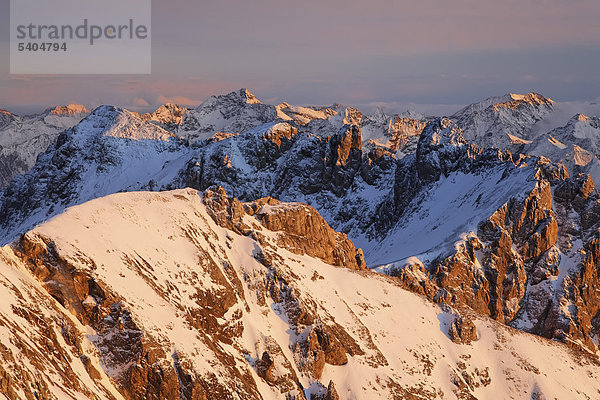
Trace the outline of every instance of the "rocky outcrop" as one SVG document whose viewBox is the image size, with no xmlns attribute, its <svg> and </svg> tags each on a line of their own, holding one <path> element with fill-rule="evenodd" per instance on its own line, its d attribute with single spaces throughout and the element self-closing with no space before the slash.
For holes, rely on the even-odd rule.
<svg viewBox="0 0 600 400">
<path fill-rule="evenodd" d="M 256 361 L 256 368 L 258 375 L 271 385 L 275 385 L 276 381 L 273 375 L 274 363 L 269 353 L 265 351 L 262 355 L 261 359 Z"/>
<path fill-rule="evenodd" d="M 465 316 L 457 316 L 452 322 L 448 331 L 448 335 L 453 342 L 461 344 L 471 344 L 471 342 L 477 340 L 477 333 L 476 328 L 474 324 L 471 319 Z"/>
<path fill-rule="evenodd" d="M 412 147 L 416 148 L 417 139 L 423 131 L 427 124 L 424 120 L 407 117 L 396 116 L 396 119 L 390 120 L 388 130 L 391 134 L 390 145 L 390 150 L 397 152 L 400 150 L 409 155 Z"/>
<path fill-rule="evenodd" d="M 309 335 L 309 346 L 322 351 L 324 355 L 325 363 L 332 365 L 343 365 L 348 362 L 347 351 L 337 338 L 335 336 L 331 328 L 321 325 L 316 325 L 311 331 Z"/>
<path fill-rule="evenodd" d="M 366 269 L 363 253 L 361 249 L 356 249 L 352 243 L 345 234 L 334 231 L 317 211 L 308 205 L 297 203 L 284 203 L 272 198 L 259 199 L 251 203 L 241 203 L 237 199 L 228 197 L 223 188 L 219 187 L 207 191 L 204 195 L 204 202 L 213 217 L 218 224 L 243 234 L 252 234 L 257 227 L 248 226 L 244 221 L 244 216 L 255 216 L 258 222 L 267 229 L 273 231 L 281 233 L 277 240 L 278 245 L 296 254 L 306 254 L 310 256 L 319 258 L 330 264 L 358 270 Z M 261 233 L 256 233 L 259 238 Z"/>
<path fill-rule="evenodd" d="M 52 297 L 70 312 L 84 325 L 88 326 L 98 333 L 92 341 L 99 350 L 103 365 L 115 374 L 111 376 L 116 382 L 122 394 L 128 399 L 145 399 L 178 398 L 181 392 L 193 393 L 198 399 L 225 398 L 228 389 L 206 377 L 192 377 L 187 374 L 182 361 L 175 355 L 176 363 L 174 369 L 171 359 L 155 338 L 134 321 L 124 299 L 111 293 L 111 289 L 80 268 L 76 267 L 60 255 L 51 240 L 27 234 L 14 246 L 14 250 Z M 213 331 L 212 340 L 229 341 L 228 336 L 235 333 L 227 327 L 216 324 L 216 318 L 222 317 L 232 305 L 232 287 L 228 293 L 213 293 L 210 299 L 198 299 L 199 308 L 188 311 L 188 322 L 201 331 L 208 330 Z M 243 372 L 231 369 L 230 373 L 241 381 L 252 382 Z M 142 260 L 129 259 L 135 268 L 152 268 Z M 225 283 L 219 270 L 212 270 L 213 279 Z M 251 385 L 247 389 L 247 395 L 254 399 L 256 388 Z M 80 260 L 89 264 L 92 271 L 96 268 L 92 260 Z M 94 366 L 88 366 L 88 372 L 92 375 L 99 373 L 93 371 Z M 223 361 L 228 357 L 222 352 Z"/>
<path fill-rule="evenodd" d="M 362 159 L 362 139 L 359 126 L 353 125 L 346 125 L 339 133 L 335 135 L 329 140 L 325 153 L 325 171 L 324 182 L 331 182 L 332 191 L 340 197 L 350 186 L 354 180 L 354 177 L 361 165 Z"/>
<path fill-rule="evenodd" d="M 176 104 L 168 103 L 167 104 L 161 105 L 155 112 L 141 115 L 141 118 L 155 123 L 166 129 L 173 131 L 176 131 L 178 127 L 182 122 L 187 109 Z"/>
<path fill-rule="evenodd" d="M 592 340 L 597 331 L 600 300 L 596 293 L 597 270 L 599 217 L 598 194 L 590 177 L 585 175 L 569 179 L 564 170 L 542 161 L 539 165 L 536 187 L 526 196 L 512 199 L 479 225 L 477 230 L 457 245 L 455 253 L 439 257 L 428 266 L 412 263 L 391 270 L 390 274 L 397 276 L 407 289 L 423 294 L 435 302 L 469 306 L 474 310 L 517 328 L 595 351 L 596 345 Z"/>
<path fill-rule="evenodd" d="M 457 162 L 465 152 L 466 142 L 460 129 L 454 122 L 445 118 L 429 123 L 421 135 L 416 153 L 416 161 L 415 165 L 418 177 L 424 181 L 437 181 L 442 174 L 447 175 L 449 172 L 457 169 Z"/>
<path fill-rule="evenodd" d="M 340 397 L 335 387 L 334 381 L 330 381 L 327 387 L 326 389 L 325 387 L 324 393 L 318 394 L 312 394 L 310 400 L 340 400 Z"/>
</svg>

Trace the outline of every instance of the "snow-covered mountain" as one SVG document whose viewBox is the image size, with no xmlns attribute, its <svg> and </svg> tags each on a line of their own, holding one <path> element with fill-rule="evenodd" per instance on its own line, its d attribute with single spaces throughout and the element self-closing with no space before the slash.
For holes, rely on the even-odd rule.
<svg viewBox="0 0 600 400">
<path fill-rule="evenodd" d="M 273 121 L 277 118 L 277 110 L 275 106 L 263 104 L 251 93 L 246 88 L 226 95 L 212 96 L 196 108 L 183 113 L 183 118 L 178 130 L 179 135 L 193 142 L 211 138 L 215 133 L 228 134 L 238 134 L 256 126 Z"/>
<path fill-rule="evenodd" d="M 3 200 L 0 209 L 5 243 L 13 239 L 17 233 L 27 230 L 50 217 L 56 215 L 69 206 L 121 191 L 140 189 L 145 185 L 152 190 L 153 180 L 171 180 L 175 177 L 168 175 L 171 170 L 173 174 L 186 163 L 184 147 L 173 134 L 131 112 L 112 106 L 100 106 L 76 126 L 61 133 L 56 142 L 40 155 L 34 167 L 27 173 L 15 178 L 2 194 Z"/>
<path fill-rule="evenodd" d="M 399 287 L 397 279 L 365 270 L 345 268 L 343 259 L 327 259 L 330 250 L 352 258 L 355 246 L 326 238 L 336 236 L 314 210 L 299 204 L 280 203 L 268 198 L 244 205 L 216 191 L 201 195 L 190 189 L 159 193 L 121 193 L 98 199 L 72 209 L 27 233 L 20 240 L 0 250 L 0 289 L 4 300 L 0 309 L 2 391 L 8 398 L 55 398 L 144 399 L 153 398 L 236 399 L 543 398 L 576 398 L 596 392 L 600 368 L 593 358 L 572 352 L 566 345 L 524 334 L 469 311 L 437 306 Z"/>
<path fill-rule="evenodd" d="M 38 155 L 46 150 L 56 139 L 60 132 L 77 124 L 90 112 L 83 106 L 74 104 L 48 109 L 41 114 L 25 116 L 18 116 L 0 109 L 0 188 L 4 187 L 16 176 L 28 171 L 34 164 Z"/>
<path fill-rule="evenodd" d="M 531 154 L 542 155 L 565 165 L 571 174 L 576 175 L 580 173 L 586 173 L 591 175 L 596 182 L 600 182 L 600 162 L 598 158 L 600 155 L 600 120 L 596 117 L 588 117 L 582 114 L 577 114 L 569 120 L 565 126 L 556 128 L 546 134 L 540 135 L 531 143 L 524 146 L 523 151 Z"/>
<path fill-rule="evenodd" d="M 478 144 L 483 147 L 510 149 L 515 146 L 527 143 L 534 138 L 530 137 L 531 129 L 535 123 L 552 113 L 554 101 L 535 93 L 529 93 L 525 95 L 510 94 L 500 97 L 493 97 L 477 103 L 472 104 L 455 113 L 452 117 L 463 130 L 467 140 Z"/>
<path fill-rule="evenodd" d="M 73 373 L 67 379 L 64 361 L 53 361 L 38 386 L 52 392 L 51 377 L 58 374 L 78 391 L 104 397 L 146 398 L 250 398 L 346 398 L 473 398 L 487 398 L 500 392 L 502 398 L 595 397 L 588 388 L 598 372 L 600 289 L 596 259 L 600 259 L 600 197 L 591 178 L 598 175 L 598 117 L 578 115 L 549 133 L 539 130 L 546 118 L 554 118 L 556 103 L 537 94 L 502 96 L 468 106 L 448 119 L 407 112 L 389 115 L 379 110 L 369 116 L 349 106 L 266 105 L 245 89 L 225 95 L 213 96 L 194 110 L 169 104 L 143 116 L 115 106 L 100 106 L 73 127 L 65 127 L 28 172 L 13 179 L 0 194 L 0 236 L 9 268 L 24 282 L 19 291 L 36 286 L 34 297 L 10 297 L 22 307 L 38 295 L 52 321 L 64 321 L 68 312 L 75 328 L 85 333 L 89 354 L 68 348 L 64 352 L 81 358 L 83 368 L 73 361 Z M 572 380 L 560 374 L 565 363 L 580 379 Z M 15 117 L 3 112 L 0 126 L 11 126 Z M 546 352 L 565 355 L 561 362 L 549 362 Z M 474 341 L 473 326 L 479 333 L 471 348 L 450 341 Z M 394 326 L 411 327 L 410 336 L 395 330 Z M 127 291 L 132 281 L 144 294 Z M 25 346 L 23 339 L 11 333 L 12 341 Z M 99 285 L 81 289 L 81 281 Z M 575 365 L 573 354 L 587 361 Z M 40 364 L 30 360 L 30 371 Z"/>
</svg>

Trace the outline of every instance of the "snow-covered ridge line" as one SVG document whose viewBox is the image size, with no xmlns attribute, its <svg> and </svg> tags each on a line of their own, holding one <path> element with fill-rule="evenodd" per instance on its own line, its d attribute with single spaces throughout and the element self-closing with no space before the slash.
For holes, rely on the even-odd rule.
<svg viewBox="0 0 600 400">
<path fill-rule="evenodd" d="M 329 265 L 311 256 L 295 254 L 278 246 L 278 234 L 265 228 L 258 218 L 246 215 L 241 219 L 252 231 L 240 234 L 216 223 L 198 191 L 186 189 L 160 193 L 136 192 L 115 194 L 77 206 L 28 233 L 20 241 L 0 250 L 0 290 L 7 301 L 0 306 L 0 330 L 14 323 L 29 329 L 29 338 L 20 330 L 5 331 L 0 340 L 5 347 L 0 357 L 4 380 L 13 394 L 44 390 L 43 394 L 81 398 L 92 394 L 101 399 L 150 397 L 177 398 L 194 392 L 206 399 L 279 399 L 358 398 L 381 399 L 416 396 L 428 398 L 528 398 L 539 397 L 575 398 L 595 393 L 600 367 L 592 358 L 574 353 L 564 345 L 519 332 L 468 311 L 436 306 L 398 286 L 397 279 L 367 271 L 356 271 Z M 44 351 L 43 334 L 55 331 L 55 352 Z M 35 380 L 18 378 L 35 375 Z"/>
</svg>

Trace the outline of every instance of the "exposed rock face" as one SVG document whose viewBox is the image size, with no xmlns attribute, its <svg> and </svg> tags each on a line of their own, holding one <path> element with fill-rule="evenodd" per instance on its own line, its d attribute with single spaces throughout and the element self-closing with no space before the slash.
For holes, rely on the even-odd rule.
<svg viewBox="0 0 600 400">
<path fill-rule="evenodd" d="M 360 126 L 363 138 L 364 145 L 369 149 L 383 149 L 395 154 L 398 159 L 400 159 L 415 152 L 419 137 L 425 127 L 431 118 L 416 115 L 407 112 L 401 115 L 388 116 L 382 110 L 378 109 L 374 114 L 368 115 L 364 115 L 360 121 Z"/>
<path fill-rule="evenodd" d="M 271 385 L 275 385 L 276 381 L 273 375 L 274 363 L 268 352 L 264 351 L 262 355 L 261 359 L 256 361 L 256 367 L 258 375 Z"/>
<path fill-rule="evenodd" d="M 324 400 L 340 400 L 340 398 L 335 388 L 335 384 L 331 381 L 330 381 L 327 388 L 327 392 L 325 396 Z"/>
<path fill-rule="evenodd" d="M 70 104 L 66 106 L 59 106 L 49 110 L 49 115 L 76 115 L 80 114 L 81 115 L 88 114 L 89 110 L 85 106 L 77 104 Z"/>
<path fill-rule="evenodd" d="M 320 348 L 323 352 L 325 356 L 325 363 L 333 365 L 343 365 L 347 363 L 348 359 L 346 353 L 347 351 L 335 336 L 331 329 L 318 324 L 314 330 L 318 345 L 314 347 Z"/>
<path fill-rule="evenodd" d="M 594 318 L 600 310 L 600 305 L 594 290 L 597 271 L 594 260 L 598 253 L 598 195 L 589 175 L 571 179 L 566 176 L 566 172 L 542 161 L 536 178 L 540 180 L 531 192 L 523 198 L 513 198 L 479 225 L 476 232 L 462 240 L 453 254 L 440 256 L 428 266 L 412 263 L 389 272 L 398 277 L 406 288 L 421 293 L 436 302 L 468 305 L 476 311 L 521 329 L 571 343 L 579 342 L 594 352 L 597 346 L 590 340 L 597 332 Z M 565 280 L 558 280 L 560 275 L 565 276 Z"/>
<path fill-rule="evenodd" d="M 158 124 L 164 128 L 172 131 L 176 131 L 178 127 L 183 121 L 184 114 L 189 110 L 176 104 L 169 103 L 159 107 L 155 112 L 141 115 L 143 119 L 151 121 Z"/>
<path fill-rule="evenodd" d="M 415 119 L 408 117 L 399 117 L 397 116 L 393 122 L 391 121 L 388 129 L 391 133 L 390 148 L 398 154 L 409 154 L 415 151 L 418 138 L 423 131 L 427 124 L 427 122 L 419 119 Z"/>
<path fill-rule="evenodd" d="M 327 146 L 325 160 L 325 175 L 324 179 L 331 182 L 333 192 L 339 196 L 343 195 L 345 191 L 352 183 L 362 161 L 362 139 L 359 128 L 354 124 L 349 126 L 345 126 L 339 134 L 332 137 Z"/>
<path fill-rule="evenodd" d="M 344 234 L 335 232 L 319 214 L 316 210 L 307 205 L 298 203 L 283 203 L 272 198 L 259 199 L 251 203 L 242 203 L 235 199 L 227 196 L 223 188 L 219 187 L 208 191 L 204 195 L 204 201 L 213 218 L 222 226 L 244 234 L 251 234 L 253 228 L 244 223 L 244 215 L 256 216 L 263 226 L 272 231 L 281 232 L 278 238 L 278 244 L 296 254 L 304 254 L 321 259 L 330 264 L 360 270 L 366 268 L 362 251 L 355 248 L 353 243 Z"/>
<path fill-rule="evenodd" d="M 312 394 L 311 396 L 311 400 L 340 400 L 340 398 L 336 390 L 335 385 L 333 381 L 330 381 L 324 393 L 322 394 Z"/>
<path fill-rule="evenodd" d="M 455 123 L 448 119 L 441 119 L 429 124 L 420 137 L 416 153 L 416 168 L 419 179 L 426 181 L 435 181 L 439 179 L 442 174 L 446 175 L 451 171 L 457 169 L 457 162 L 464 153 L 463 147 L 466 143 L 461 131 Z"/>
<path fill-rule="evenodd" d="M 453 321 L 450 326 L 448 333 L 452 341 L 456 343 L 463 344 L 471 344 L 471 342 L 477 340 L 477 333 L 476 328 L 474 324 L 471 319 L 465 316 L 457 316 Z"/>
<path fill-rule="evenodd" d="M 436 260 L 429 270 L 432 281 L 428 284 L 413 282 L 413 278 L 416 274 L 410 269 L 397 270 L 392 273 L 400 278 L 413 290 L 417 290 L 436 301 L 467 304 L 477 311 L 491 316 L 501 321 L 509 322 L 513 319 L 524 296 L 527 278 L 524 263 L 530 262 L 556 243 L 557 224 L 552 209 L 549 184 L 543 183 L 543 187 L 534 189 L 530 196 L 520 201 L 514 200 L 505 205 L 487 220 L 479 225 L 477 235 L 470 236 L 458 247 L 455 255 Z M 522 252 L 515 251 L 516 247 Z"/>
</svg>

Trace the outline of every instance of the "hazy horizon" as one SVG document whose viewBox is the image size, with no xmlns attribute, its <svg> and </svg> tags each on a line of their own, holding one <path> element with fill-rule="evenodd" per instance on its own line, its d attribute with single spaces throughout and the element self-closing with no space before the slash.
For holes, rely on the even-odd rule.
<svg viewBox="0 0 600 400">
<path fill-rule="evenodd" d="M 0 0 L 0 108 L 19 113 L 38 112 L 50 105 L 78 103 L 91 107 L 101 104 L 113 104 L 137 111 L 149 111 L 168 101 L 189 106 L 197 105 L 210 96 L 246 87 L 266 103 L 317 104 L 327 105 L 336 102 L 355 106 L 416 104 L 424 108 L 449 109 L 494 96 L 512 93 L 536 92 L 561 102 L 592 101 L 600 96 L 600 7 L 600 2 L 588 0 L 539 0 L 494 2 L 429 0 L 413 3 L 388 0 L 366 3 L 355 1 L 321 3 L 313 0 L 296 3 L 267 1 L 224 3 L 177 0 L 167 3 L 154 1 L 152 13 L 153 62 L 151 75 L 52 76 L 10 75 L 8 66 L 9 0 Z"/>
</svg>

